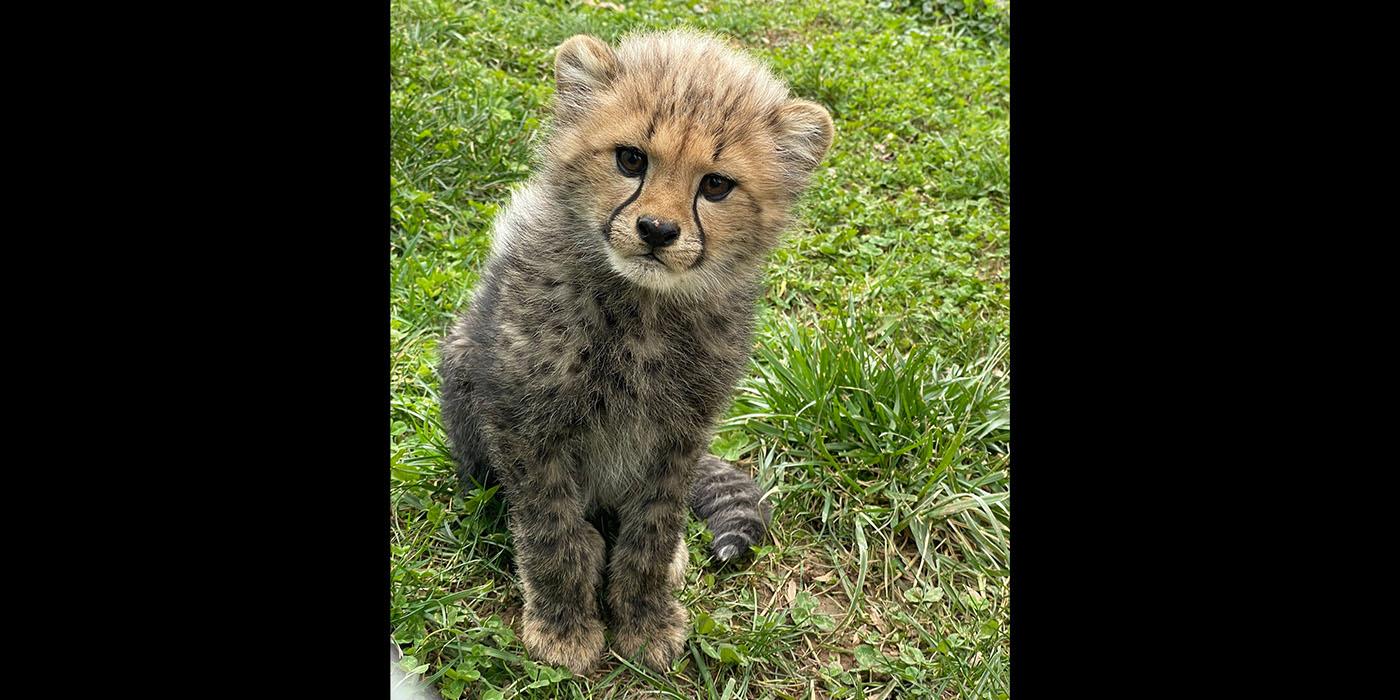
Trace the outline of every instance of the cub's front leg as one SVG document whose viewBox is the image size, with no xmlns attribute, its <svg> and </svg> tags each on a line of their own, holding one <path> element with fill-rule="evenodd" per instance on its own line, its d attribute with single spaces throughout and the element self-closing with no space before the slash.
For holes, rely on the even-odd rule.
<svg viewBox="0 0 1400 700">
<path fill-rule="evenodd" d="M 584 509 L 576 485 L 566 465 L 547 460 L 514 485 L 510 493 L 509 516 L 519 571 L 525 594 L 522 640 L 532 658 L 549 664 L 565 666 L 578 675 L 586 673 L 596 666 L 604 650 L 604 634 L 595 594 L 601 578 L 605 557 L 605 542 L 597 530 L 583 518 Z"/>
<path fill-rule="evenodd" d="M 610 556 L 607 599 L 610 607 L 614 650 L 631 659 L 640 652 L 640 660 L 655 670 L 665 671 L 680 654 L 686 641 L 688 620 L 685 609 L 675 599 L 673 590 L 682 580 L 677 574 L 687 554 L 683 544 L 684 529 L 688 513 L 686 501 L 690 465 L 695 459 L 690 450 L 676 450 L 660 461 L 631 500 L 618 510 L 619 530 Z"/>
</svg>

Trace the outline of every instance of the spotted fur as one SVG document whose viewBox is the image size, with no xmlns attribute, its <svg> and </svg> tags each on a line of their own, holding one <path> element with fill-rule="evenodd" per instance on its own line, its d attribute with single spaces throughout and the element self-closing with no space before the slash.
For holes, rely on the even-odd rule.
<svg viewBox="0 0 1400 700">
<path fill-rule="evenodd" d="M 532 657 L 582 673 L 594 667 L 605 650 L 604 620 L 615 650 L 663 670 L 684 648 L 687 614 L 674 598 L 688 558 L 682 537 L 690 508 L 709 521 L 717 559 L 735 558 L 763 537 L 769 511 L 753 479 L 706 453 L 714 425 L 748 362 L 763 261 L 790 221 L 790 209 L 833 139 L 831 120 L 822 106 L 790 97 L 786 87 L 758 63 L 706 34 L 671 32 L 628 37 L 615 49 L 590 36 L 573 36 L 556 51 L 556 109 L 533 175 L 496 219 L 492 250 L 469 307 L 441 345 L 442 418 L 463 473 L 502 484 L 525 602 L 521 637 Z M 638 234 L 641 217 L 673 222 L 679 231 L 672 245 L 653 248 Z M 720 202 L 701 197 L 697 186 L 714 172 L 737 183 Z M 619 170 L 618 147 L 640 148 L 649 161 L 639 178 Z"/>
</svg>

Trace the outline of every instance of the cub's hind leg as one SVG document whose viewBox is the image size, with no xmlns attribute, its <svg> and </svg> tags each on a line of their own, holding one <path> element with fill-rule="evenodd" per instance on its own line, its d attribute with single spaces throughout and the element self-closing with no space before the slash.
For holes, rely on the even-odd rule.
<svg viewBox="0 0 1400 700">
<path fill-rule="evenodd" d="M 457 474 L 462 488 L 478 484 L 488 487 L 497 482 L 489 467 L 487 452 L 477 416 L 478 407 L 473 402 L 474 389 L 469 364 L 477 350 L 469 340 L 464 322 L 455 327 L 439 348 L 442 356 L 438 369 L 441 390 L 440 401 L 441 423 L 446 431 L 453 458 L 457 465 Z"/>
</svg>

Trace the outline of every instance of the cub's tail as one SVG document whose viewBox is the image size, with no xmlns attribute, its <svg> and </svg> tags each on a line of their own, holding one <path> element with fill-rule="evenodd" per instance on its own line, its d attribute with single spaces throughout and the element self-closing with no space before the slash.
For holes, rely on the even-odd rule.
<svg viewBox="0 0 1400 700">
<path fill-rule="evenodd" d="M 719 458 L 707 454 L 699 459 L 688 503 L 696 516 L 705 520 L 713 536 L 711 548 L 716 558 L 723 564 L 740 559 L 749 553 L 750 547 L 761 542 L 766 533 L 771 516 L 771 506 L 761 500 L 763 493 L 754 479 Z"/>
</svg>

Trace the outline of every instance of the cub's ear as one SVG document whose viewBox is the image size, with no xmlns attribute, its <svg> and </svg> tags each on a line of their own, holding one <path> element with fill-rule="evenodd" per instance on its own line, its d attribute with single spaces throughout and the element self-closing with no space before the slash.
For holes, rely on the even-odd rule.
<svg viewBox="0 0 1400 700">
<path fill-rule="evenodd" d="M 806 100 L 791 99 L 777 108 L 774 118 L 775 141 L 778 148 L 779 159 L 797 176 L 805 180 L 823 159 L 834 138 L 834 127 L 830 115 L 823 106 Z"/>
<path fill-rule="evenodd" d="M 617 56 L 607 44 L 589 35 L 580 34 L 570 38 L 557 47 L 555 62 L 556 90 L 556 111 L 559 116 L 566 119 L 577 117 L 587 109 L 592 98 L 610 84 L 617 72 Z"/>
</svg>

